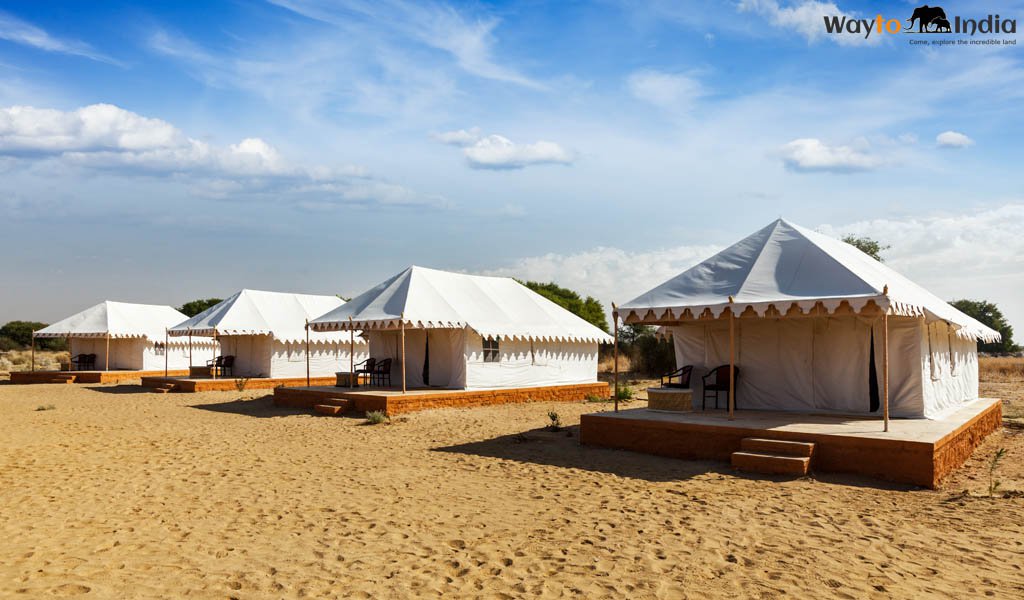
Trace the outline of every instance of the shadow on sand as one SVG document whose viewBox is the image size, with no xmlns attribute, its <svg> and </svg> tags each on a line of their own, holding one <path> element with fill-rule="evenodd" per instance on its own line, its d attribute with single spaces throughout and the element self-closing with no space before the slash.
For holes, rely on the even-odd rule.
<svg viewBox="0 0 1024 600">
<path fill-rule="evenodd" d="M 110 394 L 127 394 L 150 393 L 154 393 L 152 389 L 136 384 L 117 384 L 113 385 L 105 384 L 84 385 L 78 384 L 81 388 L 96 392 Z"/>
<path fill-rule="evenodd" d="M 269 418 L 299 415 L 311 415 L 309 410 L 284 407 L 278 407 L 273 404 L 273 395 L 272 394 L 250 399 L 242 398 L 226 402 L 191 405 L 189 408 L 221 413 L 227 413 L 259 418 Z"/>
<path fill-rule="evenodd" d="M 681 481 L 700 476 L 717 476 L 770 483 L 790 481 L 802 478 L 780 475 L 769 475 L 736 471 L 725 461 L 670 458 L 622 450 L 583 446 L 578 443 L 579 426 L 571 426 L 557 433 L 542 429 L 536 429 L 477 442 L 434 448 L 433 451 L 463 454 L 608 474 L 653 482 Z M 857 475 L 830 473 L 813 473 L 808 478 L 822 483 L 878 489 L 903 491 L 921 489 L 916 486 L 883 481 Z"/>
</svg>

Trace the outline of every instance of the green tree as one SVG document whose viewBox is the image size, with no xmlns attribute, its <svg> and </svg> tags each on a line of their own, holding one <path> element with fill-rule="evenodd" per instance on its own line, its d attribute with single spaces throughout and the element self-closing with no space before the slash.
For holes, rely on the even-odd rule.
<svg viewBox="0 0 1024 600">
<path fill-rule="evenodd" d="M 583 298 L 578 293 L 566 288 L 561 287 L 554 283 L 542 283 L 530 281 L 518 281 L 523 285 L 573 313 L 606 332 L 609 330 L 607 319 L 601 303 L 596 299 L 590 296 Z"/>
<path fill-rule="evenodd" d="M 10 321 L 0 328 L 0 338 L 8 340 L 1 345 L 8 349 L 12 349 L 16 347 L 27 348 L 32 344 L 32 333 L 47 326 L 47 323 L 24 321 Z M 65 340 L 61 338 L 37 338 L 36 343 L 37 348 L 57 351 L 65 349 Z"/>
<path fill-rule="evenodd" d="M 843 242 L 852 245 L 880 262 L 884 262 L 881 253 L 891 248 L 891 245 L 883 245 L 878 241 L 868 237 L 860 237 L 852 235 L 847 235 L 842 238 Z"/>
<path fill-rule="evenodd" d="M 1019 347 L 1012 340 L 1013 330 L 995 303 L 983 300 L 960 299 L 949 303 L 962 312 L 1000 333 L 1002 337 L 1001 342 L 979 342 L 978 351 L 993 353 L 1002 353 L 1019 351 Z"/>
<path fill-rule="evenodd" d="M 205 299 L 198 299 L 187 302 L 177 309 L 189 317 L 192 317 L 223 301 L 219 298 L 209 298 Z"/>
</svg>

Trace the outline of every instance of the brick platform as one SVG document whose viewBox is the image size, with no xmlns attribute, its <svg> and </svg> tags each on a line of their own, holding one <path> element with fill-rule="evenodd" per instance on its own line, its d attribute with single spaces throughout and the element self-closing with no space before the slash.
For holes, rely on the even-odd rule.
<svg viewBox="0 0 1024 600">
<path fill-rule="evenodd" d="M 608 397 L 609 392 L 608 383 L 598 382 L 582 384 L 489 390 L 411 390 L 404 394 L 399 391 L 387 390 L 356 390 L 334 387 L 297 387 L 274 389 L 274 405 L 297 408 L 312 408 L 327 399 L 346 399 L 353 401 L 353 410 L 360 412 L 384 411 L 388 416 L 436 408 L 474 407 L 501 404 L 533 402 L 568 402 L 581 401 L 590 396 Z"/>
<path fill-rule="evenodd" d="M 74 383 L 84 384 L 109 383 L 118 383 L 126 381 L 137 380 L 150 376 L 163 376 L 165 371 L 145 371 L 118 370 L 114 371 L 46 371 L 24 372 L 11 372 L 11 384 Z M 188 370 L 171 370 L 167 372 L 171 376 L 184 376 L 188 374 Z"/>
<path fill-rule="evenodd" d="M 143 387 L 164 388 L 169 384 L 173 384 L 173 391 L 191 393 L 209 391 L 238 391 L 236 380 L 242 378 L 229 377 L 214 379 L 179 377 L 162 377 L 162 371 L 160 377 L 143 377 L 141 383 Z M 247 378 L 244 389 L 271 389 L 279 387 L 305 386 L 308 380 L 304 377 L 298 378 Z M 314 385 L 325 385 L 334 383 L 336 377 L 332 375 L 328 377 L 310 377 L 310 383 Z"/>
<path fill-rule="evenodd" d="M 724 411 L 669 413 L 638 409 L 582 415 L 579 439 L 582 444 L 635 451 L 669 457 L 729 461 L 732 453 L 740 450 L 742 439 L 751 437 L 815 443 L 811 469 L 815 471 L 853 473 L 934 488 L 951 472 L 962 465 L 985 437 L 1000 428 L 1002 423 L 1001 402 L 995 399 L 979 399 L 943 419 L 895 419 L 890 422 L 890 432 L 882 432 L 882 421 L 873 418 L 794 414 L 762 411 L 737 411 L 735 420 L 729 421 Z"/>
</svg>

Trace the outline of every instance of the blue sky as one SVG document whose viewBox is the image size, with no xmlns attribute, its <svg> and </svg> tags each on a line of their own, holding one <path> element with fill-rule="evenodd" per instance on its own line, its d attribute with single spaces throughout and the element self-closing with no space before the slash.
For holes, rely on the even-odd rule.
<svg viewBox="0 0 1024 600">
<path fill-rule="evenodd" d="M 890 245 L 888 263 L 945 297 L 984 297 L 1000 303 L 1024 336 L 1024 201 L 1020 174 L 1024 70 L 1017 45 L 941 47 L 909 45 L 910 36 L 831 36 L 824 33 L 822 14 L 907 19 L 916 3 L 759 0 L 666 2 L 466 3 L 330 0 L 280 0 L 272 2 L 12 2 L 0 8 L 0 232 L 9 259 L 1 267 L 0 319 L 55 319 L 105 298 L 177 304 L 198 296 L 223 296 L 241 288 L 354 294 L 411 264 L 554 280 L 611 301 L 625 301 L 779 216 L 831 234 L 869 234 Z M 949 15 L 1022 17 L 1023 2 L 965 2 L 945 5 Z M 1019 35 L 982 36 L 1018 41 Z"/>
</svg>

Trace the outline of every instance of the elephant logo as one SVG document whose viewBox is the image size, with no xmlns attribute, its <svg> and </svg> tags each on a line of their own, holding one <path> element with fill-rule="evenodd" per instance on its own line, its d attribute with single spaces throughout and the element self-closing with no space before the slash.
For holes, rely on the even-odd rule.
<svg viewBox="0 0 1024 600">
<path fill-rule="evenodd" d="M 914 22 L 917 21 L 918 30 L 917 33 L 928 33 L 951 32 L 950 23 L 947 19 L 945 12 L 942 7 L 924 5 L 916 8 L 913 12 L 912 16 L 908 21 L 907 33 L 911 33 L 914 26 Z"/>
</svg>

